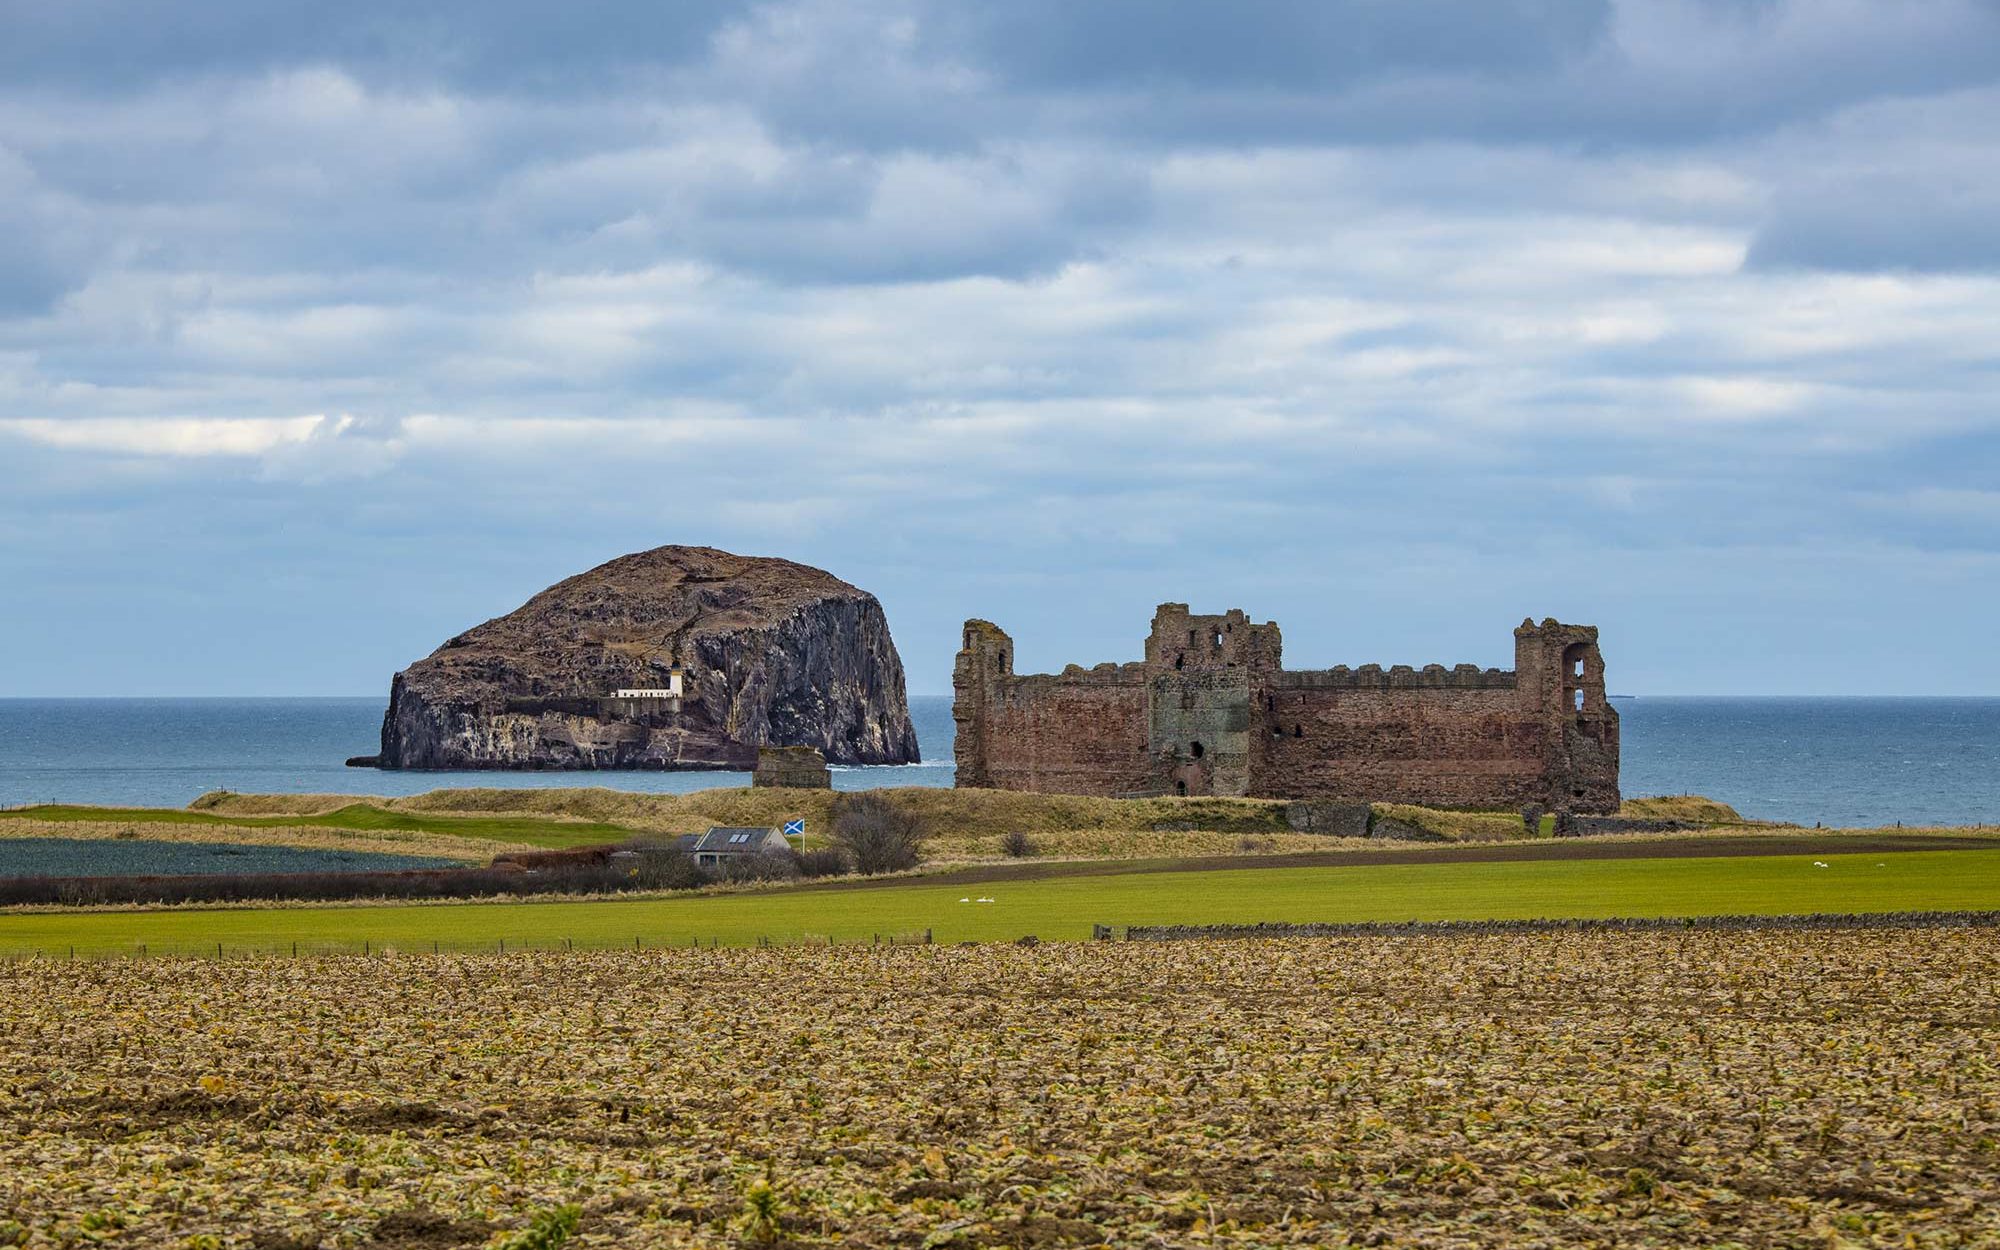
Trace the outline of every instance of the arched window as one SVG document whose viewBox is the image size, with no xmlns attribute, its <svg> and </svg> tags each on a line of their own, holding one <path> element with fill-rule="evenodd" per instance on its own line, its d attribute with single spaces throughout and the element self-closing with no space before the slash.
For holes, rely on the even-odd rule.
<svg viewBox="0 0 2000 1250">
<path fill-rule="evenodd" d="M 1193 741 L 1190 748 L 1191 754 L 1194 759 L 1200 759 L 1204 757 L 1205 753 L 1205 749 L 1203 745 L 1200 741 Z"/>
</svg>

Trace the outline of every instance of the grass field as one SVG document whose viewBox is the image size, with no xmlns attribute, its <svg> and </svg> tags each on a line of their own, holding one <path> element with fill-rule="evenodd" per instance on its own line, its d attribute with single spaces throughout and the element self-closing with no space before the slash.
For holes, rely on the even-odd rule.
<svg viewBox="0 0 2000 1250">
<path fill-rule="evenodd" d="M 498 1241 L 561 1207 L 574 1208 L 574 1247 L 1021 1248 L 1100 1247 L 1989 1247 L 2000 1243 L 2000 1070 L 1991 1045 L 2000 943 L 1991 929 L 1910 932 L 1567 934 L 919 948 L 548 952 L 379 958 L 0 962 L 0 1246 L 190 1250 L 554 1245 L 553 1239 Z"/>
<path fill-rule="evenodd" d="M 1264 868 L 1230 866 L 1200 872 L 1108 874 L 967 887 L 914 881 L 865 887 L 813 887 L 633 900 L 0 915 L 0 953 L 53 952 L 130 953 L 143 943 L 149 951 L 284 950 L 291 946 L 400 947 L 576 944 L 580 946 L 684 945 L 695 939 L 745 945 L 767 937 L 782 944 L 824 938 L 848 942 L 931 930 L 936 942 L 1007 940 L 1030 934 L 1049 940 L 1088 938 L 1092 925 L 1629 917 L 2000 908 L 2000 850 L 1849 854 Z"/>
<path fill-rule="evenodd" d="M 411 832 L 555 848 L 623 841 L 635 832 L 632 828 L 600 821 L 531 814 L 461 815 L 387 809 L 370 803 L 353 803 L 309 814 L 242 815 L 199 810 L 135 808 L 131 809 L 62 805 L 41 805 L 0 811 L 0 820 L 103 824 L 120 822 L 227 828 L 325 828 L 361 832 Z"/>
</svg>

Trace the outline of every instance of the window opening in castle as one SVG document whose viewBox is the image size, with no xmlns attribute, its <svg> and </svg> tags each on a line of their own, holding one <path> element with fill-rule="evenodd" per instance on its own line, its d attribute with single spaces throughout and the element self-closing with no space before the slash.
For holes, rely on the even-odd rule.
<svg viewBox="0 0 2000 1250">
<path fill-rule="evenodd" d="M 1223 636 L 1222 632 L 1218 630 L 1213 634 L 1213 647 L 1219 650 L 1222 646 L 1223 642 Z"/>
<path fill-rule="evenodd" d="M 1191 753 L 1194 759 L 1200 759 L 1204 757 L 1205 753 L 1205 749 L 1202 743 L 1198 741 L 1191 742 Z"/>
<path fill-rule="evenodd" d="M 1585 704 L 1585 692 L 1581 689 L 1577 689 L 1574 693 L 1574 705 L 1576 710 L 1580 712 L 1584 710 Z"/>
<path fill-rule="evenodd" d="M 1176 781 L 1176 791 L 1179 796 L 1187 796 L 1187 785 L 1185 781 Z"/>
<path fill-rule="evenodd" d="M 1292 736 L 1296 739 L 1303 739 L 1303 734 L 1302 725 L 1295 724 Z"/>
<path fill-rule="evenodd" d="M 1181 653 L 1176 656 L 1175 665 L 1176 670 L 1180 670 L 1184 669 L 1185 661 L 1185 654 Z"/>
</svg>

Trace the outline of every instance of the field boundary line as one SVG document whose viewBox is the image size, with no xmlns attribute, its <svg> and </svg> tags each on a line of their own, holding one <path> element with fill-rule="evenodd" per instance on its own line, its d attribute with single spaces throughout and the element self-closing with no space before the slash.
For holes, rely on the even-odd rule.
<svg viewBox="0 0 2000 1250">
<path fill-rule="evenodd" d="M 1161 941 L 1364 936 L 1475 936 L 1487 934 L 1700 931 L 2000 928 L 2000 909 L 1982 910 L 1610 918 L 1581 919 L 1452 920 L 1387 922 L 1266 922 L 1253 924 L 1093 926 L 1094 940 Z"/>
</svg>

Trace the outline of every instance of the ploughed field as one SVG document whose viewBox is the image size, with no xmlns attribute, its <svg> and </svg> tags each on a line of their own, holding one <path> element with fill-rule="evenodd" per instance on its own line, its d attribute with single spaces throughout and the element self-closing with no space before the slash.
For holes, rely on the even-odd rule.
<svg viewBox="0 0 2000 1250">
<path fill-rule="evenodd" d="M 1200 943 L 849 947 L 0 964 L 0 1245 L 477 1245 L 568 1203 L 581 1208 L 576 1241 L 596 1245 L 1326 1245 L 1994 1244 L 2000 1227 L 2000 938 L 1990 929 L 1907 931 L 1510 935 Z"/>
<path fill-rule="evenodd" d="M 0 837 L 0 877 L 72 877 L 381 871 L 458 866 L 458 861 L 445 858 L 355 851 L 222 842 L 197 842 L 139 839 L 40 837 Z"/>
</svg>

